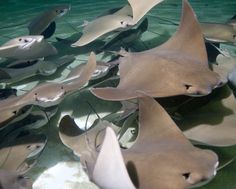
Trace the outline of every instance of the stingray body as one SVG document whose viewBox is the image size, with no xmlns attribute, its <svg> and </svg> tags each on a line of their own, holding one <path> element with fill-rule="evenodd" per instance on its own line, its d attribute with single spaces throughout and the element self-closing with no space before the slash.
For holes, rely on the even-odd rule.
<svg viewBox="0 0 236 189">
<path fill-rule="evenodd" d="M 1 189 L 32 189 L 32 183 L 29 178 L 27 178 L 20 174 L 16 172 L 12 171 L 8 171 L 1 169 L 0 170 L 0 183 Z"/>
<path fill-rule="evenodd" d="M 18 82 L 24 79 L 37 75 L 48 76 L 54 74 L 57 70 L 58 68 L 62 66 L 70 63 L 74 61 L 75 57 L 71 55 L 69 56 L 64 56 L 58 59 L 51 61 L 38 60 L 32 61 L 24 61 L 18 62 L 9 66 L 6 68 L 0 68 L 0 81 L 3 82 L 11 83 Z"/>
<path fill-rule="evenodd" d="M 236 41 L 236 27 L 231 24 L 227 23 L 223 24 L 217 23 L 201 23 L 200 25 L 205 38 L 209 41 L 216 42 L 228 42 L 235 43 Z"/>
<path fill-rule="evenodd" d="M 6 99 L 0 102 L 1 106 L 0 110 L 1 114 L 0 115 L 2 115 L 0 120 L 2 122 L 8 119 L 13 116 L 23 107 L 27 105 L 38 105 L 42 107 L 48 107 L 53 106 L 58 104 L 62 101 L 65 96 L 79 89 L 88 82 L 94 72 L 94 71 L 96 67 L 96 58 L 94 53 L 91 53 L 88 62 L 84 67 L 80 74 L 77 78 L 70 80 L 70 78 L 66 78 L 70 81 L 64 81 L 60 83 L 56 83 L 52 82 L 44 83 L 39 85 L 23 95 Z"/>
<path fill-rule="evenodd" d="M 1 46 L 0 47 L 0 57 L 15 59 L 28 60 L 30 60 L 49 56 L 57 54 L 57 51 L 55 47 L 50 44 L 45 40 L 44 40 L 43 36 L 38 35 L 35 36 L 24 36 L 12 39 Z"/>
<path fill-rule="evenodd" d="M 120 9 L 112 14 L 107 15 L 99 17 L 85 26 L 82 37 L 76 42 L 71 46 L 83 46 L 106 34 L 115 30 L 122 29 L 122 30 L 127 29 L 131 26 L 132 26 L 138 23 L 143 16 L 153 7 L 159 3 L 163 1 L 161 0 L 135 0 L 128 0 L 129 4 Z"/>
<path fill-rule="evenodd" d="M 137 140 L 134 145 L 130 148 L 121 152 L 115 135 L 109 127 L 100 151 L 95 160 L 90 159 L 86 157 L 85 161 L 87 165 L 90 177 L 92 181 L 102 188 L 106 189 L 119 188 L 119 189 L 124 188 L 135 189 L 133 188 L 148 189 L 164 188 L 167 189 L 183 189 L 192 187 L 208 181 L 212 179 L 216 173 L 216 168 L 218 164 L 218 160 L 217 156 L 214 152 L 207 150 L 203 150 L 195 147 L 188 141 L 163 108 L 153 99 L 149 97 L 144 97 L 139 99 L 139 132 Z"/>
<path fill-rule="evenodd" d="M 52 36 L 54 34 L 56 27 L 55 19 L 62 16 L 67 13 L 70 9 L 70 6 L 68 5 L 60 5 L 52 7 L 48 10 L 45 11 L 41 14 L 32 20 L 28 26 L 29 31 L 29 35 L 42 35 L 46 38 L 48 38 Z"/>
<path fill-rule="evenodd" d="M 108 100 L 125 100 L 139 97 L 145 95 L 156 97 L 163 97 L 179 95 L 200 96 L 209 94 L 215 88 L 221 85 L 226 81 L 216 73 L 211 71 L 208 66 L 207 56 L 204 42 L 200 27 L 198 23 L 191 7 L 187 1 L 183 1 L 183 11 L 180 25 L 175 35 L 166 42 L 160 46 L 149 50 L 137 53 L 124 52 L 120 52 L 121 55 L 119 68 L 120 74 L 120 82 L 116 89 L 111 87 L 103 88 L 96 88 L 91 90 L 93 94 L 100 98 Z"/>
</svg>

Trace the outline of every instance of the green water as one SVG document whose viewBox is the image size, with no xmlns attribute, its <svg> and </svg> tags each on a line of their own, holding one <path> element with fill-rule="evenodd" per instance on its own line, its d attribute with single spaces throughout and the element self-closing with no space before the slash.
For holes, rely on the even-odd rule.
<svg viewBox="0 0 236 189">
<path fill-rule="evenodd" d="M 83 24 L 84 20 L 91 21 L 98 15 L 107 10 L 119 6 L 123 5 L 127 2 L 124 0 L 77 0 L 65 1 L 57 0 L 53 1 L 45 0 L 0 0 L 0 45 L 12 38 L 28 34 L 27 27 L 27 23 L 34 17 L 44 10 L 53 5 L 68 3 L 71 5 L 71 11 L 66 15 L 64 17 L 57 20 L 57 29 L 55 35 L 49 41 L 55 41 L 55 36 L 64 38 L 70 36 L 78 31 L 82 31 L 80 25 Z M 162 3 L 150 11 L 147 16 L 149 19 L 149 32 L 146 32 L 144 36 L 147 38 L 158 36 L 164 41 L 175 31 L 176 27 L 156 17 L 156 16 L 173 21 L 178 23 L 181 11 L 181 0 L 167 0 Z M 190 2 L 198 17 L 199 21 L 204 22 L 215 22 L 224 23 L 236 13 L 236 1 L 230 0 L 191 0 Z M 61 145 L 58 136 L 54 136 L 57 131 L 54 127 L 47 130 L 46 128 L 43 132 L 49 133 L 49 143 L 51 139 L 53 141 L 49 144 L 39 160 L 39 164 L 32 170 L 33 177 L 36 178 L 41 170 L 45 169 L 48 166 L 55 165 L 57 161 L 66 160 L 73 160 L 75 159 L 69 151 Z M 234 189 L 236 186 L 236 162 L 234 162 L 221 170 L 210 184 L 203 187 L 205 189 Z M 236 147 L 231 147 L 227 148 L 213 148 L 223 157 L 235 157 L 236 153 Z M 53 145 L 59 145 L 59 147 L 55 149 Z M 153 32 L 158 33 L 162 35 L 153 34 Z M 61 151 L 52 151 L 59 149 L 60 147 Z M 52 120 L 50 127 L 54 122 Z"/>
</svg>

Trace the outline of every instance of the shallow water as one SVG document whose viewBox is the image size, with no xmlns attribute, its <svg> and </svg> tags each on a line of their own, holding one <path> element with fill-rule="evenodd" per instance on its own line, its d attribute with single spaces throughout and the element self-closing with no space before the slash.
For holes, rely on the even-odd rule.
<svg viewBox="0 0 236 189">
<path fill-rule="evenodd" d="M 62 18 L 58 19 L 56 32 L 53 37 L 48 40 L 51 41 L 55 41 L 55 36 L 63 38 L 69 37 L 73 34 L 82 30 L 81 26 L 85 20 L 90 21 L 100 14 L 108 9 L 120 6 L 127 2 L 124 0 L 72 0 L 68 1 L 56 0 L 55 1 L 41 0 L 34 1 L 30 0 L 0 0 L 0 45 L 12 38 L 28 34 L 27 25 L 31 19 L 37 15 L 42 11 L 53 5 L 68 3 L 71 5 L 71 11 Z M 175 31 L 176 27 L 166 20 L 178 23 L 181 10 L 181 0 L 166 0 L 149 12 L 147 16 L 150 22 L 148 31 L 143 35 L 143 40 L 152 38 L 158 36 L 160 41 L 164 41 Z M 72 152 L 62 145 L 58 136 L 56 127 L 58 116 L 51 121 L 41 132 L 48 133 L 49 135 L 49 142 L 38 163 L 35 168 L 32 169 L 29 175 L 36 179 L 43 170 L 55 166 L 58 162 L 65 161 L 77 161 L 78 159 L 72 153 Z M 228 0 L 224 1 L 220 0 L 191 0 L 190 2 L 200 22 L 213 22 L 224 23 L 236 13 L 236 1 Z M 210 184 L 201 188 L 218 189 L 224 188 L 233 189 L 236 185 L 236 164 L 235 162 L 221 171 L 211 184 Z M 84 184 L 79 185 L 79 189 L 84 189 L 89 187 L 96 188 L 84 178 Z M 31 82 L 31 87 L 37 83 L 37 78 L 33 79 L 32 78 L 27 81 Z M 230 153 L 236 152 L 236 146 L 225 150 L 230 150 Z M 148 42 L 146 46 L 152 46 L 152 42 Z M 84 54 L 81 54 L 81 59 L 86 59 Z"/>
</svg>

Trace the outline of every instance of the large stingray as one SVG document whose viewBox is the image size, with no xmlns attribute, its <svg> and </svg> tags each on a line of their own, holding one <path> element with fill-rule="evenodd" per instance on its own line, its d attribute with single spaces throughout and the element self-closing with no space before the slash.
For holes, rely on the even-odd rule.
<svg viewBox="0 0 236 189">
<path fill-rule="evenodd" d="M 84 67 L 82 71 L 83 72 L 79 71 L 80 75 L 74 79 L 66 78 L 68 79 L 60 83 L 50 82 L 41 84 L 37 86 L 30 91 L 20 96 L 10 98 L 0 101 L 0 122 L 1 122 L 8 119 L 13 116 L 23 107 L 27 105 L 32 105 L 30 104 L 38 105 L 44 107 L 49 107 L 55 105 L 56 105 L 62 101 L 65 96 L 79 89 L 88 82 L 94 72 L 94 71 L 96 67 L 96 58 L 94 53 L 91 53 L 88 62 Z"/>
<path fill-rule="evenodd" d="M 58 68 L 62 66 L 70 63 L 74 61 L 75 59 L 76 58 L 72 55 L 68 55 L 70 56 L 64 56 L 54 60 L 49 61 L 39 60 L 18 62 L 9 66 L 6 68 L 0 68 L 0 81 L 6 83 L 11 83 L 18 82 L 24 79 L 37 75 L 48 76 L 54 74 L 57 70 Z"/>
<path fill-rule="evenodd" d="M 45 40 L 43 36 L 39 35 L 34 35 L 36 36 L 31 35 L 33 36 L 23 36 L 12 39 L 0 46 L 0 57 L 16 59 L 19 59 L 28 60 L 40 58 L 52 55 L 55 55 L 57 52 L 56 48 L 50 44 Z"/>
<path fill-rule="evenodd" d="M 187 140 L 179 129 L 163 108 L 153 99 L 149 97 L 144 97 L 139 100 L 139 134 L 136 143 L 129 149 L 122 151 L 124 161 L 123 160 L 115 135 L 111 129 L 107 129 L 106 136 L 96 160 L 89 158 L 89 156 L 85 157 L 85 164 L 87 166 L 91 180 L 103 189 L 120 189 L 125 188 L 154 189 L 158 188 L 171 189 L 182 189 L 191 187 L 210 180 L 216 173 L 216 168 L 218 164 L 218 159 L 216 154 L 209 150 L 203 150 L 195 147 Z M 124 164 L 125 160 L 126 166 L 126 170 Z"/>
<path fill-rule="evenodd" d="M 54 33 L 56 28 L 55 19 L 62 16 L 67 13 L 70 9 L 70 5 L 57 5 L 45 11 L 32 20 L 28 26 L 29 31 L 29 35 L 42 35 L 46 38 L 47 38 L 51 37 Z"/>
<path fill-rule="evenodd" d="M 0 188 L 3 189 L 32 189 L 32 183 L 29 178 L 26 177 L 16 172 L 12 171 L 8 171 L 0 169 Z"/>
<path fill-rule="evenodd" d="M 163 1 L 164 0 L 128 0 L 129 4 L 125 6 L 117 11 L 115 13 L 104 16 L 99 17 L 85 26 L 82 37 L 76 42 L 71 46 L 83 46 L 91 42 L 105 34 L 118 29 L 126 29 L 130 26 L 136 25 L 138 21 L 153 7 L 159 3 Z"/>
<path fill-rule="evenodd" d="M 92 89 L 93 94 L 100 98 L 108 100 L 126 100 L 146 95 L 154 97 L 162 97 L 178 95 L 200 96 L 209 94 L 215 88 L 221 85 L 224 81 L 218 74 L 211 71 L 208 67 L 207 55 L 203 38 L 200 27 L 193 11 L 187 0 L 183 0 L 183 11 L 180 25 L 175 35 L 162 45 L 153 49 L 145 51 L 139 53 L 121 52 L 124 57 L 120 58 L 120 64 L 119 68 L 120 72 L 120 82 L 117 88 L 100 88 Z"/>
</svg>

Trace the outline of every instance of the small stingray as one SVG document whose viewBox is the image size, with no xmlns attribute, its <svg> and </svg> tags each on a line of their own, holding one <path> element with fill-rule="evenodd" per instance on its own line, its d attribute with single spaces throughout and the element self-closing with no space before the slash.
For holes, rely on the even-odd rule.
<svg viewBox="0 0 236 189">
<path fill-rule="evenodd" d="M 163 97 L 180 95 L 197 96 L 201 96 L 209 94 L 213 89 L 222 85 L 225 81 L 216 73 L 211 71 L 208 67 L 208 61 L 204 42 L 200 27 L 196 19 L 194 12 L 188 2 L 185 0 L 183 2 L 183 11 L 180 25 L 175 35 L 166 42 L 160 46 L 149 50 L 137 53 L 123 52 L 119 53 L 125 57 L 120 58 L 120 63 L 119 67 L 120 73 L 120 82 L 116 89 L 111 87 L 103 88 L 96 88 L 91 90 L 93 94 L 100 98 L 107 100 L 125 100 L 135 98 L 146 95 L 154 97 Z"/>
<path fill-rule="evenodd" d="M 62 101 L 65 96 L 77 90 L 78 90 L 86 84 L 89 80 L 94 72 L 94 71 L 96 67 L 96 58 L 94 53 L 91 53 L 91 54 L 87 63 L 78 77 L 74 79 L 71 79 L 67 77 L 67 80 L 63 81 L 60 83 L 51 82 L 43 83 L 37 86 L 30 91 L 20 96 L 14 97 L 0 101 L 0 115 L 5 115 L 1 117 L 0 122 L 9 118 L 17 113 L 19 109 L 27 105 L 32 105 L 32 104 L 41 106 L 42 107 L 48 107 L 53 106 L 58 104 Z"/>
<path fill-rule="evenodd" d="M 88 131 L 81 130 L 70 116 L 64 116 L 60 122 L 59 127 L 59 134 L 60 138 L 64 145 L 65 145 L 74 151 L 75 154 L 80 155 L 84 152 L 85 152 L 88 147 L 94 148 L 96 144 L 96 146 L 100 146 L 104 138 L 105 130 L 108 126 L 114 129 L 114 130 L 117 134 L 120 129 L 118 126 L 116 126 L 105 120 L 100 119 L 96 121 L 95 122 Z M 86 136 L 87 138 L 89 141 L 86 140 Z"/>
<path fill-rule="evenodd" d="M 29 178 L 25 177 L 25 176 L 13 171 L 8 171 L 1 169 L 0 170 L 0 188 L 3 189 L 32 189 L 32 182 Z"/>
<path fill-rule="evenodd" d="M 117 189 L 128 188 L 132 189 L 136 188 L 143 189 L 154 189 L 158 188 L 169 189 L 183 189 L 202 184 L 210 180 L 215 176 L 218 163 L 218 159 L 216 154 L 209 150 L 204 150 L 194 147 L 185 137 L 164 109 L 153 99 L 149 97 L 144 97 L 139 99 L 139 133 L 138 138 L 134 145 L 129 149 L 122 151 L 124 161 L 123 160 L 117 140 L 115 135 L 109 127 L 107 130 L 104 142 L 99 153 L 95 161 L 88 157 L 86 157 L 85 162 L 87 165 L 90 177 L 92 181 L 102 188 L 107 189 Z M 124 162 L 125 162 L 127 170 L 125 169 Z"/>
<path fill-rule="evenodd" d="M 209 145 L 216 146 L 230 146 L 236 144 L 236 115 L 235 109 L 236 111 L 236 101 L 234 95 L 230 94 L 231 95 L 223 98 L 218 98 L 214 99 L 206 105 L 190 113 L 186 113 L 183 117 L 182 121 L 180 121 L 179 126 L 185 130 L 184 135 L 190 139 Z"/>
<path fill-rule="evenodd" d="M 54 33 L 56 29 L 56 26 L 55 19 L 62 16 L 67 13 L 70 9 L 70 6 L 68 5 L 57 5 L 45 11 L 41 14 L 32 20 L 30 24 L 28 26 L 29 31 L 29 35 L 42 35 L 46 38 L 47 38 L 51 37 Z"/>
<path fill-rule="evenodd" d="M 236 41 L 236 29 L 235 24 L 233 19 L 234 17 L 229 22 L 225 23 L 201 23 L 200 25 L 205 38 L 206 38 L 206 40 L 219 43 L 224 42 L 228 42 L 235 43 Z"/>
<path fill-rule="evenodd" d="M 54 74 L 57 70 L 58 68 L 62 66 L 70 63 L 74 61 L 75 59 L 76 58 L 72 55 L 68 55 L 70 56 L 64 56 L 60 58 L 54 60 L 48 61 L 41 60 L 31 61 L 25 61 L 21 62 L 17 61 L 16 63 L 12 64 L 12 66 L 7 68 L 0 68 L 0 80 L 1 82 L 10 83 L 18 82 L 27 78 L 37 75 L 48 76 Z M 20 66 L 24 64 L 26 66 Z M 32 66 L 31 62 L 33 62 Z"/>
<path fill-rule="evenodd" d="M 24 162 L 25 162 L 27 158 L 33 157 L 38 155 L 44 148 L 46 144 L 47 138 L 43 135 L 35 135 L 32 134 L 21 137 L 19 137 L 13 140 L 9 141 L 6 139 L 2 145 L 1 143 L 0 152 L 0 168 L 5 170 L 25 172 L 29 170 L 25 170 L 20 166 L 24 166 Z"/>
<path fill-rule="evenodd" d="M 128 0 L 129 4 L 125 6 L 117 11 L 115 13 L 99 17 L 93 21 L 88 23 L 85 27 L 83 33 L 82 37 L 76 42 L 71 45 L 75 47 L 78 46 L 83 46 L 108 33 L 118 29 L 128 29 L 130 25 L 131 26 L 137 24 L 140 19 L 153 7 L 159 3 L 163 1 L 164 0 Z"/>
<path fill-rule="evenodd" d="M 12 39 L 4 44 L 0 46 L 0 57 L 16 59 L 27 60 L 35 59 L 44 57 L 57 54 L 57 51 L 55 47 L 50 44 L 45 40 L 44 40 L 43 36 L 37 35 L 33 36 L 23 36 Z"/>
</svg>

